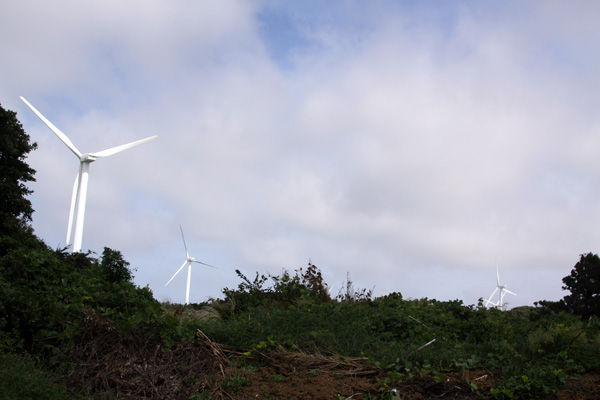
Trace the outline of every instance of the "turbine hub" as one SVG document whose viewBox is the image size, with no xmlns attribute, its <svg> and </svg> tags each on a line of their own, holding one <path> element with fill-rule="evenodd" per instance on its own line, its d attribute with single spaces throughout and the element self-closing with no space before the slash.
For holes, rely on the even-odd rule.
<svg viewBox="0 0 600 400">
<path fill-rule="evenodd" d="M 80 158 L 81 163 L 82 162 L 86 162 L 90 163 L 96 160 L 96 157 L 88 153 L 85 154 L 83 154 Z"/>
</svg>

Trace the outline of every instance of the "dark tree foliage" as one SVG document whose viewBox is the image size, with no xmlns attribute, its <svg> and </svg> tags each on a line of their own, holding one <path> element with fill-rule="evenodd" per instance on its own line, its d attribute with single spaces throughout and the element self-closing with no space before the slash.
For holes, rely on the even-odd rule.
<svg viewBox="0 0 600 400">
<path fill-rule="evenodd" d="M 16 113 L 0 107 L 0 227 L 2 234 L 9 234 L 26 227 L 31 220 L 33 209 L 30 201 L 25 197 L 32 192 L 25 184 L 35 180 L 34 176 L 35 172 L 25 161 L 26 155 L 38 146 L 34 143 L 30 143 L 30 138 L 25 132 L 21 124 L 16 117 Z"/>
<path fill-rule="evenodd" d="M 100 265 L 106 277 L 109 282 L 132 282 L 133 276 L 132 271 L 127 267 L 130 265 L 123 257 L 120 251 L 109 249 L 111 248 L 104 247 L 102 258 Z"/>
<path fill-rule="evenodd" d="M 586 254 L 582 254 L 579 261 L 574 267 L 570 274 L 563 278 L 563 290 L 568 290 L 572 293 L 564 297 L 563 301 L 566 307 L 567 311 L 580 315 L 585 318 L 600 314 L 600 258 L 595 254 L 590 253 Z"/>
</svg>

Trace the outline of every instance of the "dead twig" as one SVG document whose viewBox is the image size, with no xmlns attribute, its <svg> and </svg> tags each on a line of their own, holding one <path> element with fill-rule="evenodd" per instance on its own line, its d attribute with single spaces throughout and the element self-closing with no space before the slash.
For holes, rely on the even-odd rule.
<svg viewBox="0 0 600 400">
<path fill-rule="evenodd" d="M 437 339 L 434 339 L 424 345 L 415 350 L 413 353 L 415 353 L 432 344 L 437 341 L 435 340 Z"/>
</svg>

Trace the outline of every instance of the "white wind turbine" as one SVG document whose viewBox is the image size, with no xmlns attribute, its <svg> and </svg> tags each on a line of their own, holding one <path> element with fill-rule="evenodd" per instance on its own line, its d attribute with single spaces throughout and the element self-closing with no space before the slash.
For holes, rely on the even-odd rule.
<svg viewBox="0 0 600 400">
<path fill-rule="evenodd" d="M 186 244 L 183 232 L 181 225 L 180 224 L 180 228 L 186 254 L 186 260 L 182 265 L 166 284 L 165 286 L 167 286 L 183 268 L 187 265 L 188 269 L 187 274 L 187 281 L 186 292 L 185 305 L 189 304 L 190 283 L 191 277 L 191 269 L 192 263 L 196 263 L 208 266 L 213 268 L 217 268 L 216 267 L 199 261 L 189 255 Z"/>
<path fill-rule="evenodd" d="M 496 261 L 497 277 L 497 285 L 495 289 L 490 296 L 486 303 L 486 308 L 490 303 L 495 307 L 502 309 L 504 305 L 503 299 L 507 292 L 508 293 L 517 296 L 517 294 L 507 289 L 505 285 L 500 285 L 499 274 L 498 265 Z M 495 303 L 491 301 L 492 298 L 499 290 L 498 301 Z"/>
<path fill-rule="evenodd" d="M 79 171 L 76 177 L 73 188 L 66 242 L 67 246 L 70 246 L 71 233 L 74 225 L 74 230 L 72 246 L 72 252 L 81 252 L 83 229 L 87 192 L 89 169 L 89 165 L 98 158 L 110 156 L 145 142 L 155 139 L 158 136 L 154 136 L 123 145 L 93 153 L 81 153 L 74 145 L 65 134 L 58 129 L 25 99 L 21 96 L 20 98 L 79 159 L 80 163 L 79 167 Z"/>
</svg>

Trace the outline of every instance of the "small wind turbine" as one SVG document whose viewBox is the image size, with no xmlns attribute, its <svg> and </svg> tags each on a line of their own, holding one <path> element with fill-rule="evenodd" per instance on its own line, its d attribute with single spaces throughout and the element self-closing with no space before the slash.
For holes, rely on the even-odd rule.
<svg viewBox="0 0 600 400">
<path fill-rule="evenodd" d="M 495 289 L 490 296 L 486 303 L 486 308 L 490 304 L 497 308 L 502 309 L 504 305 L 503 299 L 507 292 L 508 293 L 517 296 L 517 294 L 507 289 L 505 285 L 500 285 L 499 274 L 498 265 L 496 261 L 497 277 L 497 285 Z M 492 297 L 499 291 L 498 302 L 495 303 L 491 301 Z"/>
<path fill-rule="evenodd" d="M 98 158 L 110 156 L 145 142 L 155 139 L 157 136 L 150 137 L 130 143 L 93 153 L 81 153 L 64 133 L 59 130 L 25 99 L 21 96 L 20 98 L 80 160 L 79 170 L 74 183 L 71 202 L 66 242 L 67 246 L 71 243 L 71 234 L 74 224 L 74 230 L 72 252 L 80 252 L 81 250 L 87 191 L 89 170 L 89 165 Z"/>
<path fill-rule="evenodd" d="M 175 277 L 186 265 L 188 266 L 187 277 L 187 282 L 185 304 L 189 304 L 190 283 L 191 277 L 191 269 L 192 263 L 196 263 L 208 266 L 213 268 L 217 268 L 216 267 L 199 261 L 189 255 L 186 244 L 183 232 L 181 225 L 180 224 L 180 228 L 186 254 L 186 260 L 182 265 L 166 284 L 166 287 Z"/>
</svg>

